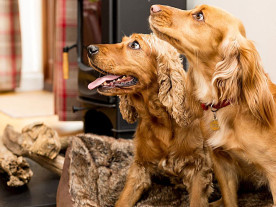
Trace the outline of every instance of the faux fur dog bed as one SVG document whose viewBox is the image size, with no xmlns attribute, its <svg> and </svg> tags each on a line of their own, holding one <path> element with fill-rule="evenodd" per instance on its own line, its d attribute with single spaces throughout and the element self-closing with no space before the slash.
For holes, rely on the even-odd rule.
<svg viewBox="0 0 276 207">
<path fill-rule="evenodd" d="M 57 207 L 113 207 L 124 185 L 127 172 L 133 156 L 133 140 L 115 139 L 110 137 L 100 136 L 90 134 L 84 134 L 73 137 L 71 145 L 67 150 L 66 157 L 62 174 L 58 189 L 57 198 Z M 153 178 L 153 185 L 148 191 L 144 193 L 142 197 L 136 205 L 136 207 L 188 207 L 188 193 L 183 189 L 177 189 L 169 183 L 168 179 L 161 177 Z M 254 190 L 250 187 L 243 187 L 239 193 L 239 206 L 244 207 L 270 207 L 272 203 L 272 198 L 266 188 L 259 189 L 258 191 Z M 211 201 L 219 198 L 220 194 L 215 183 L 215 189 L 210 199 Z"/>
</svg>

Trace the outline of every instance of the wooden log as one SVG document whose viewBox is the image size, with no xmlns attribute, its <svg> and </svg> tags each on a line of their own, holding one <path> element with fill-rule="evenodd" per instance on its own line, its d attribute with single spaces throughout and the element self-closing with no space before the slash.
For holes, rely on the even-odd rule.
<svg viewBox="0 0 276 207">
<path fill-rule="evenodd" d="M 9 125 L 5 128 L 3 136 L 3 143 L 10 151 L 16 155 L 21 156 L 27 157 L 35 161 L 42 166 L 59 175 L 61 175 L 62 170 L 64 161 L 64 157 L 58 154 L 61 148 L 61 144 L 58 136 L 56 132 L 42 123 L 34 123 L 23 128 L 21 133 L 16 132 L 13 127 Z"/>
<path fill-rule="evenodd" d="M 3 144 L 2 139 L 0 139 L 0 172 L 2 173 L 6 173 L 10 179 L 6 182 L 8 186 L 17 187 L 24 185 L 29 182 L 33 174 L 32 170 L 31 170 L 29 165 L 25 159 L 21 156 L 17 156 L 7 149 Z"/>
<path fill-rule="evenodd" d="M 59 138 L 61 145 L 61 149 L 67 149 L 67 147 L 71 144 L 72 138 L 75 136 L 64 136 Z"/>
<path fill-rule="evenodd" d="M 60 176 L 61 176 L 62 171 L 64 162 L 64 156 L 59 155 L 54 158 L 55 159 L 50 159 L 46 157 L 34 154 L 29 154 L 27 157 L 33 160 L 39 164 L 43 167 L 51 171 Z"/>
<path fill-rule="evenodd" d="M 57 132 L 40 122 L 39 122 L 28 125 L 22 129 L 22 133 L 16 132 L 11 125 L 7 125 L 4 131 L 3 138 L 3 143 L 14 153 L 18 155 L 25 156 L 29 156 L 27 155 L 34 154 L 44 156 L 53 159 L 58 155 L 60 150 L 61 146 Z"/>
</svg>

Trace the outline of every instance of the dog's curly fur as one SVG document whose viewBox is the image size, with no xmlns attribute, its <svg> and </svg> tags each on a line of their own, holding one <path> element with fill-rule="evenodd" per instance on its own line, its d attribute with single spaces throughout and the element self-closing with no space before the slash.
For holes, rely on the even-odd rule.
<svg viewBox="0 0 276 207">
<path fill-rule="evenodd" d="M 120 101 L 119 105 L 120 111 L 124 120 L 125 120 L 129 123 L 135 123 L 137 121 L 138 115 L 138 114 L 129 96 L 127 95 L 119 95 Z"/>
<path fill-rule="evenodd" d="M 212 149 L 212 159 L 214 163 L 214 170 L 221 188 L 224 206 L 229 207 L 237 206 L 237 191 L 239 179 L 252 179 L 254 183 L 261 184 L 268 183 L 276 206 L 276 152 L 275 99 L 276 86 L 272 83 L 263 69 L 259 55 L 253 43 L 246 38 L 245 30 L 240 20 L 223 10 L 206 5 L 199 6 L 194 9 L 187 11 L 165 6 L 156 5 L 159 12 L 152 12 L 150 20 L 152 30 L 161 38 L 170 43 L 186 56 L 190 64 L 189 77 L 197 102 L 206 104 L 219 103 L 227 101 L 232 104 L 221 109 L 216 113 L 220 127 L 219 131 L 212 131 L 209 125 L 213 118 L 211 110 L 205 111 L 202 120 L 202 131 Z"/>
<path fill-rule="evenodd" d="M 127 87 L 103 89 L 98 87 L 98 91 L 104 95 L 119 95 L 120 99 L 120 107 L 123 118 L 132 123 L 138 119 L 138 124 L 134 138 L 135 148 L 134 160 L 129 171 L 126 184 L 122 193 L 116 204 L 117 207 L 132 206 L 135 204 L 145 190 L 151 186 L 151 176 L 165 175 L 169 177 L 172 183 L 180 187 L 186 187 L 190 196 L 190 206 L 195 207 L 208 206 L 208 197 L 212 190 L 212 173 L 209 155 L 204 145 L 204 141 L 200 131 L 198 115 L 191 112 L 190 108 L 185 108 L 186 104 L 190 99 L 185 92 L 185 87 L 186 75 L 179 54 L 174 48 L 164 41 L 159 39 L 154 35 L 134 34 L 129 37 L 124 37 L 122 43 L 105 45 L 96 45 L 99 49 L 98 53 L 94 55 L 90 55 L 89 61 L 92 67 L 103 70 L 108 73 L 119 75 L 135 76 L 138 80 L 138 84 Z M 134 43 L 139 45 L 138 49 L 131 48 Z"/>
</svg>

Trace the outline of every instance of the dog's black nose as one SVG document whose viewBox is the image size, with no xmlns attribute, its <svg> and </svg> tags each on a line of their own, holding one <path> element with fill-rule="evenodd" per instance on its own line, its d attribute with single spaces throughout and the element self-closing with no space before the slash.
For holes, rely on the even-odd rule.
<svg viewBox="0 0 276 207">
<path fill-rule="evenodd" d="M 88 52 L 88 54 L 92 56 L 93 55 L 97 54 L 99 50 L 99 48 L 98 47 L 93 45 L 89 45 L 87 48 Z"/>
</svg>

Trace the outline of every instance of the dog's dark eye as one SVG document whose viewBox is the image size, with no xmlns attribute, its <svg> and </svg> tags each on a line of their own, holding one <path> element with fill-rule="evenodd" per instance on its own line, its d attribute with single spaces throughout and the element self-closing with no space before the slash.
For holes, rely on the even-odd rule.
<svg viewBox="0 0 276 207">
<path fill-rule="evenodd" d="M 198 21 L 204 21 L 204 16 L 201 10 L 200 12 L 193 14 L 193 17 Z"/>
<path fill-rule="evenodd" d="M 139 45 L 138 41 L 133 41 L 135 42 L 131 42 L 129 45 L 129 47 L 136 50 L 140 49 L 140 45 Z"/>
</svg>

